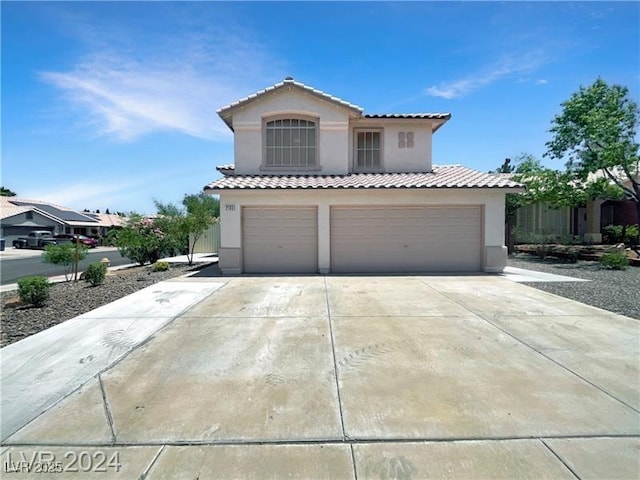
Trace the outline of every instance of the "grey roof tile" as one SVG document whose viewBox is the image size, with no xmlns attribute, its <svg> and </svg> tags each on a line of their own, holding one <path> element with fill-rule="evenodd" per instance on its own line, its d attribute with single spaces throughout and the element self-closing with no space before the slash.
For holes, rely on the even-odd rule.
<svg viewBox="0 0 640 480">
<path fill-rule="evenodd" d="M 522 188 L 520 184 L 510 179 L 486 173 L 455 165 L 434 166 L 432 172 L 408 173 L 354 173 L 346 175 L 235 175 L 230 165 L 226 165 L 224 169 L 219 169 L 226 176 L 205 186 L 205 190 L 260 190 L 283 189 L 385 189 L 408 188 Z"/>
</svg>

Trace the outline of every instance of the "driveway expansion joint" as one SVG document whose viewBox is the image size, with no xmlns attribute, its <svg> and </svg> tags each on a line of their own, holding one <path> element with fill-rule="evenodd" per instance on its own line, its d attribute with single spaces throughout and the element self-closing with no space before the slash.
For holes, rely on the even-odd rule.
<svg viewBox="0 0 640 480">
<path fill-rule="evenodd" d="M 332 361 L 334 369 L 334 374 L 340 419 L 342 436 L 345 442 L 348 438 L 345 429 L 343 411 L 343 407 L 341 397 L 338 374 L 339 374 L 336 358 L 335 342 L 332 324 L 331 311 L 330 306 L 328 289 L 325 275 L 323 279 L 327 312 L 327 316 L 331 343 L 332 357 Z"/>
<path fill-rule="evenodd" d="M 350 451 L 351 459 L 353 470 L 353 476 L 354 480 L 358 480 L 357 469 L 357 465 L 356 463 L 354 451 L 353 444 L 350 444 L 349 447 L 350 447 Z"/>
<path fill-rule="evenodd" d="M 544 440 L 545 439 L 540 438 L 539 440 L 554 456 L 556 458 L 575 476 L 578 480 L 580 480 L 580 478 L 576 472 L 565 462 L 563 458 L 552 449 Z"/>
<path fill-rule="evenodd" d="M 103 403 L 103 407 L 107 423 L 108 424 L 113 444 L 117 443 L 116 442 L 116 436 L 114 422 L 113 417 L 110 406 L 108 401 L 106 392 L 104 384 L 102 378 L 102 374 L 97 375 L 101 393 Z"/>
<path fill-rule="evenodd" d="M 515 340 L 568 372 L 602 392 L 614 400 L 637 413 L 640 414 L 640 411 L 631 405 L 630 405 L 605 389 L 566 366 L 544 353 L 534 347 L 496 324 L 487 318 L 481 315 L 476 315 L 481 319 Z"/>
<path fill-rule="evenodd" d="M 552 435 L 541 436 L 535 435 L 482 437 L 431 437 L 395 438 L 391 437 L 383 438 L 354 438 L 345 440 L 337 438 L 315 439 L 298 439 L 268 440 L 264 439 L 248 440 L 174 440 L 165 440 L 142 442 L 119 442 L 113 443 L 98 442 L 94 443 L 76 442 L 26 442 L 2 443 L 1 447 L 14 448 L 41 446 L 52 447 L 115 448 L 140 447 L 167 447 L 236 446 L 293 446 L 316 445 L 347 445 L 351 446 L 376 444 L 443 443 L 493 442 L 532 440 L 560 440 L 601 439 L 640 439 L 639 434 Z"/>
<path fill-rule="evenodd" d="M 639 414 L 640 414 L 639 410 L 620 399 L 602 387 L 591 381 L 544 353 L 534 347 L 505 329 L 496 324 L 484 315 L 473 311 L 457 301 L 446 293 L 437 290 L 422 279 L 421 281 L 430 288 L 437 292 L 478 318 L 484 321 L 521 344 L 535 352 L 539 355 L 555 364 L 566 371 L 600 391 L 619 403 Z M 562 315 L 553 315 L 557 317 Z M 569 316 L 573 315 L 565 315 Z"/>
</svg>

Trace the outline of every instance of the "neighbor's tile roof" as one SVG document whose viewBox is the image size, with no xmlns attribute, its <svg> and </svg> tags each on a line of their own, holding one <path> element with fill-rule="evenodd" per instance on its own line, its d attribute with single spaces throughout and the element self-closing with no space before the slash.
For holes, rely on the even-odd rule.
<svg viewBox="0 0 640 480">
<path fill-rule="evenodd" d="M 4 219 L 32 210 L 44 216 L 66 225 L 82 227 L 82 226 L 93 227 L 101 226 L 97 220 L 84 213 L 78 212 L 69 208 L 49 202 L 41 200 L 35 200 L 15 196 L 11 197 L 0 197 L 0 218 Z"/>
<path fill-rule="evenodd" d="M 345 175 L 235 175 L 230 165 L 219 168 L 226 176 L 205 186 L 205 190 L 300 189 L 384 189 L 407 188 L 521 188 L 520 184 L 506 178 L 473 170 L 465 167 L 454 165 L 434 166 L 432 172 L 424 173 L 356 173 Z"/>
<path fill-rule="evenodd" d="M 8 197 L 0 196 L 0 219 L 5 219 L 28 211 L 33 210 L 33 207 L 23 206 L 19 206 L 14 204 L 9 201 L 10 198 L 16 198 L 14 197 Z"/>
<path fill-rule="evenodd" d="M 260 96 L 283 87 L 286 85 L 295 85 L 303 90 L 325 99 L 342 105 L 348 108 L 354 109 L 361 113 L 364 110 L 360 107 L 344 100 L 326 93 L 322 91 L 296 81 L 289 77 L 287 79 L 274 85 L 258 91 L 253 94 L 238 100 L 217 110 L 218 115 L 224 112 L 254 99 Z"/>
</svg>

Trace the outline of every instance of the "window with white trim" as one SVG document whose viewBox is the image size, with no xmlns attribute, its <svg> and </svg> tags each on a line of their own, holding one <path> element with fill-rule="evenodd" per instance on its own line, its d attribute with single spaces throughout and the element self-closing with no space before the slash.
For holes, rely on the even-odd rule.
<svg viewBox="0 0 640 480">
<path fill-rule="evenodd" d="M 317 163 L 317 122 L 312 120 L 297 118 L 283 118 L 267 121 L 265 125 L 265 166 L 270 167 L 315 167 Z"/>
<path fill-rule="evenodd" d="M 356 132 L 355 167 L 361 169 L 376 169 L 382 166 L 382 130 L 358 130 Z"/>
</svg>

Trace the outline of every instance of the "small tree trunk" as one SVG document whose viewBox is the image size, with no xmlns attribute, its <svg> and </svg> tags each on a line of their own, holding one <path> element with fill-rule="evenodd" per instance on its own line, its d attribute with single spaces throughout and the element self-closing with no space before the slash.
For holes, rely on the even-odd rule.
<svg viewBox="0 0 640 480">
<path fill-rule="evenodd" d="M 78 239 L 76 239 L 74 253 L 74 282 L 78 282 L 78 273 L 79 253 L 79 243 Z"/>
<path fill-rule="evenodd" d="M 638 226 L 637 233 L 638 231 L 635 241 L 636 252 L 640 251 L 640 200 L 635 202 L 636 212 L 636 225 Z"/>
<path fill-rule="evenodd" d="M 510 216 L 506 218 L 505 231 L 505 243 L 508 249 L 508 253 L 509 255 L 513 254 L 515 250 L 514 245 L 514 236 L 513 232 L 515 227 L 516 220 L 514 216 Z"/>
</svg>

